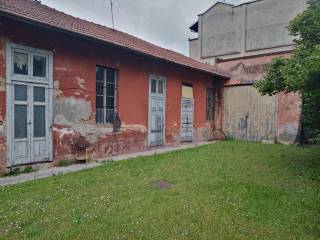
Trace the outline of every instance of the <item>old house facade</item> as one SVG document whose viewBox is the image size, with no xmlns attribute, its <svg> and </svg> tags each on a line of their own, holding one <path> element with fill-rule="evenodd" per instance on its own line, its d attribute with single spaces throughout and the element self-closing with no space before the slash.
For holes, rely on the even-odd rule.
<svg viewBox="0 0 320 240">
<path fill-rule="evenodd" d="M 182 55 L 156 46 L 127 34 L 70 16 L 32 0 L 0 0 L 0 171 L 15 166 L 47 162 L 54 164 L 60 160 L 73 159 L 78 145 L 88 146 L 91 159 L 99 160 L 112 155 L 145 150 L 150 147 L 174 144 L 186 141 L 202 141 L 211 139 L 215 124 L 222 119 L 220 104 L 215 106 L 209 98 L 221 98 L 221 86 L 228 75 L 217 71 L 212 66 L 204 64 Z"/>
<path fill-rule="evenodd" d="M 279 56 L 290 57 L 293 49 L 293 38 L 289 36 L 287 28 L 291 20 L 306 8 L 306 0 L 255 0 L 235 6 L 225 3 L 218 2 L 205 12 L 199 15 L 198 21 L 189 28 L 199 36 L 189 40 L 190 52 L 190 57 L 202 62 L 214 64 L 218 68 L 228 72 L 231 76 L 230 80 L 226 82 L 224 91 L 223 104 L 223 129 L 226 134 L 237 139 L 258 141 L 265 140 L 274 140 L 286 143 L 291 143 L 295 142 L 299 134 L 301 111 L 301 100 L 299 94 L 287 94 L 281 93 L 274 96 L 262 96 L 254 89 L 253 84 L 264 76 L 267 64 L 275 57 Z"/>
</svg>

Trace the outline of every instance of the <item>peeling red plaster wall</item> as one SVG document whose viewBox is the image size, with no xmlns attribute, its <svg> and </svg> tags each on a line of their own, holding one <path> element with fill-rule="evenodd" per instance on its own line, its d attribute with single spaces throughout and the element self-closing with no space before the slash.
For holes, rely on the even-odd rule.
<svg viewBox="0 0 320 240">
<path fill-rule="evenodd" d="M 228 72 L 231 76 L 230 80 L 226 82 L 226 86 L 229 86 L 243 84 L 251 84 L 256 82 L 264 77 L 267 65 L 271 62 L 273 58 L 278 57 L 289 57 L 292 55 L 289 53 L 284 53 L 280 54 L 273 54 L 258 56 L 248 57 L 239 59 L 220 61 L 217 66 L 222 70 Z"/>
<path fill-rule="evenodd" d="M 84 40 L 78 39 L 65 34 L 46 30 L 36 27 L 1 18 L 0 35 L 8 41 L 36 48 L 53 51 L 53 71 L 54 89 L 53 112 L 54 116 L 53 135 L 54 161 L 73 158 L 74 150 L 74 144 L 83 135 L 92 146 L 91 150 L 93 159 L 105 158 L 107 156 L 144 150 L 147 148 L 148 106 L 149 77 L 150 73 L 166 77 L 167 81 L 166 124 L 166 144 L 180 143 L 181 83 L 186 82 L 194 85 L 195 103 L 195 141 L 206 140 L 206 133 L 211 132 L 205 118 L 206 99 L 206 87 L 212 86 L 212 80 L 208 75 L 183 68 L 175 65 L 162 62 L 134 54 L 120 49 L 103 46 Z M 96 125 L 95 118 L 96 65 L 115 68 L 119 70 L 118 83 L 118 103 L 119 113 L 122 125 L 121 131 L 114 134 L 111 126 Z M 2 116 L 5 111 L 5 101 L 1 101 L 0 106 Z M 5 71 L 1 68 L 0 77 L 5 79 Z M 1 55 L 0 64 L 6 59 Z M 0 159 L 0 164 L 4 165 L 4 161 Z M 5 100 L 4 93 L 0 96 Z M 5 49 L 3 44 L 0 51 Z"/>
<path fill-rule="evenodd" d="M 287 94 L 281 93 L 276 97 L 278 98 L 277 121 L 277 134 L 279 141 L 285 143 L 294 141 L 297 136 L 297 132 L 299 133 L 300 129 L 301 113 L 302 100 L 299 94 L 295 93 L 289 93 Z"/>
</svg>

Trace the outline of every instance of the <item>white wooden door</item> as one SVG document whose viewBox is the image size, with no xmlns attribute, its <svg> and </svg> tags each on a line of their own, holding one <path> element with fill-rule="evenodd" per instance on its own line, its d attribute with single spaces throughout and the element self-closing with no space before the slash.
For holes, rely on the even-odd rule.
<svg viewBox="0 0 320 240">
<path fill-rule="evenodd" d="M 51 101 L 52 93 L 52 55 L 48 52 L 25 47 L 18 45 L 8 44 L 7 49 L 8 56 L 7 59 L 7 75 L 8 79 L 7 102 L 8 134 L 8 166 L 14 166 L 50 161 L 52 160 L 52 135 L 51 128 L 52 120 L 51 111 L 52 105 Z"/>
<path fill-rule="evenodd" d="M 12 85 L 11 90 L 13 97 L 12 106 L 13 112 L 12 117 L 12 121 L 10 122 L 13 126 L 12 130 L 13 142 L 12 150 L 11 156 L 12 154 L 12 159 L 11 164 L 14 165 L 26 164 L 31 162 L 31 151 L 30 153 L 31 148 L 30 135 L 31 131 L 30 126 L 30 116 L 29 91 L 28 86 L 29 85 L 17 82 L 13 82 L 13 87 Z"/>
<path fill-rule="evenodd" d="M 193 135 L 194 115 L 194 99 L 186 98 L 182 98 L 181 105 L 181 141 L 184 142 L 189 142 L 193 141 Z"/>
<path fill-rule="evenodd" d="M 150 78 L 149 89 L 149 119 L 148 138 L 149 146 L 159 146 L 164 145 L 165 131 L 165 104 L 166 80 L 161 77 L 152 75 Z"/>
<path fill-rule="evenodd" d="M 12 165 L 16 165 L 29 164 L 35 162 L 49 161 L 49 150 L 48 146 L 49 142 L 47 138 L 49 134 L 49 122 L 48 101 L 49 91 L 47 86 L 37 85 L 39 84 L 25 83 L 17 82 L 13 81 L 12 90 L 13 99 L 12 103 L 13 115 L 12 113 L 13 135 L 13 142 Z"/>
</svg>

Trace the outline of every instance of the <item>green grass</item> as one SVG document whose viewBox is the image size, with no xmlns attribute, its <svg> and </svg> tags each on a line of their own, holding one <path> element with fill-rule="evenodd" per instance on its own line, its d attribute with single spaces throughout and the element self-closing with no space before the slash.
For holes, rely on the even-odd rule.
<svg viewBox="0 0 320 240">
<path fill-rule="evenodd" d="M 46 179 L 13 186 L 0 188 L 0 239 L 165 239 L 246 239 L 250 240 L 255 239 L 320 239 L 320 149 L 278 145 L 265 145 L 254 143 L 222 142 L 217 144 L 150 157 L 142 157 L 135 160 L 106 163 L 101 167 L 63 176 L 57 176 Z M 153 183 L 159 180 L 164 180 L 174 184 L 172 188 L 164 190 L 154 188 Z"/>
</svg>

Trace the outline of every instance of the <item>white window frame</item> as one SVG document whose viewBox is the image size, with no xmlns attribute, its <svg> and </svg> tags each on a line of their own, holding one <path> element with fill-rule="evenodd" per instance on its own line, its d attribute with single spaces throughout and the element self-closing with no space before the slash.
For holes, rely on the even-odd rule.
<svg viewBox="0 0 320 240">
<path fill-rule="evenodd" d="M 97 119 L 97 104 L 96 107 L 96 124 L 99 125 L 112 125 L 115 123 L 111 122 L 107 122 L 106 119 L 106 115 L 107 111 L 106 106 L 106 98 L 107 100 L 106 87 L 107 69 L 110 69 L 114 71 L 115 72 L 114 87 L 114 107 L 113 105 L 114 113 L 114 118 L 115 118 L 118 111 L 118 103 L 117 99 L 118 91 L 117 93 L 118 85 L 118 69 L 113 68 L 99 65 L 97 65 L 96 68 L 97 69 L 98 67 L 104 69 L 103 94 L 103 116 L 104 114 L 103 122 L 98 122 Z M 95 92 L 96 96 L 97 96 L 97 91 Z M 97 83 L 97 78 L 96 81 Z"/>
</svg>

